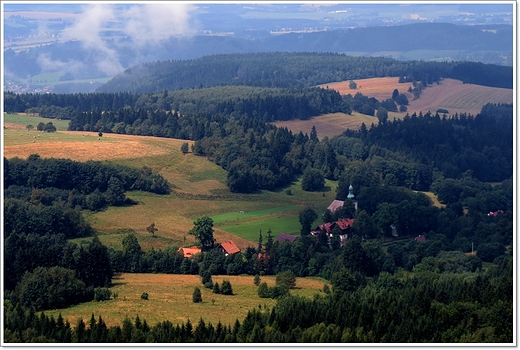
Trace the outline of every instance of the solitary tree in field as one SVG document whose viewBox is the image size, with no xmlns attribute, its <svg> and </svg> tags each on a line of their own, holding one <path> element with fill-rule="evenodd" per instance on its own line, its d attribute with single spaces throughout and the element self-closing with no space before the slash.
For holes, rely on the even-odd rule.
<svg viewBox="0 0 520 350">
<path fill-rule="evenodd" d="M 35 127 L 31 124 L 28 124 L 26 127 L 27 130 L 30 131 Z"/>
<path fill-rule="evenodd" d="M 192 301 L 195 303 L 203 302 L 202 301 L 202 297 L 200 289 L 197 287 L 195 287 L 194 290 L 192 297 Z"/>
<path fill-rule="evenodd" d="M 292 271 L 288 270 L 287 271 L 279 272 L 276 276 L 276 284 L 279 285 L 283 285 L 283 284 L 290 288 L 294 288 L 296 284 L 296 277 Z"/>
<path fill-rule="evenodd" d="M 155 237 L 155 231 L 159 231 L 158 230 L 155 226 L 155 223 L 153 223 L 147 227 L 147 231 L 152 234 L 152 237 Z"/>
<path fill-rule="evenodd" d="M 349 88 L 352 89 L 356 89 L 357 87 L 357 83 L 356 85 L 355 81 L 351 80 L 349 84 Z"/>
<path fill-rule="evenodd" d="M 204 216 L 194 221 L 194 227 L 188 232 L 194 235 L 196 239 L 200 242 L 203 250 L 206 250 L 214 246 L 213 227 L 213 221 L 210 217 Z"/>
<path fill-rule="evenodd" d="M 181 147 L 181 152 L 184 154 L 188 153 L 189 147 L 188 143 L 186 142 L 182 144 Z"/>
</svg>

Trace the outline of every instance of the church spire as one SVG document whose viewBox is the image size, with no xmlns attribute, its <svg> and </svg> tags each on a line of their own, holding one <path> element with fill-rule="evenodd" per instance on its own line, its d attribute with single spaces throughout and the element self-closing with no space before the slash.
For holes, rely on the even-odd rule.
<svg viewBox="0 0 520 350">
<path fill-rule="evenodd" d="M 350 184 L 349 189 L 349 194 L 347 196 L 348 199 L 353 200 L 354 200 L 353 188 L 352 184 Z"/>
</svg>

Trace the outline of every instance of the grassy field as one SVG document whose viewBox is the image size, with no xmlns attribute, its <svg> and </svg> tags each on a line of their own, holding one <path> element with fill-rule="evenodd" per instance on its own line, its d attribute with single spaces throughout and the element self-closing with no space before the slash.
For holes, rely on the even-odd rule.
<svg viewBox="0 0 520 350">
<path fill-rule="evenodd" d="M 193 275 L 147 274 L 134 274 L 127 273 L 116 276 L 113 280 L 114 286 L 109 289 L 118 294 L 118 298 L 100 302 L 89 302 L 63 309 L 45 311 L 46 314 L 56 317 L 60 314 L 74 326 L 80 316 L 87 323 L 93 313 L 97 319 L 100 315 L 108 326 L 120 325 L 127 316 L 133 321 L 138 314 L 141 320 L 145 319 L 150 326 L 162 321 L 168 320 L 175 324 L 189 320 L 196 325 L 202 316 L 205 322 L 211 322 L 214 326 L 219 322 L 228 325 L 233 325 L 236 319 L 243 320 L 249 311 L 256 307 L 271 308 L 275 305 L 276 301 L 272 299 L 263 299 L 258 297 L 257 288 L 253 282 L 253 276 L 212 276 L 213 282 L 218 282 L 220 286 L 225 278 L 231 283 L 235 296 L 213 294 L 210 290 L 203 287 L 199 276 Z M 291 294 L 312 298 L 316 294 L 324 294 L 322 290 L 325 283 L 331 285 L 324 280 L 317 278 L 296 278 L 296 288 L 291 290 Z M 192 303 L 192 294 L 196 285 L 202 290 L 203 303 Z M 275 285 L 275 276 L 262 276 L 261 280 L 271 286 Z M 142 300 L 141 295 L 145 292 L 149 294 L 149 300 Z"/>
<path fill-rule="evenodd" d="M 161 249 L 171 245 L 188 246 L 194 244 L 194 237 L 187 233 L 193 226 L 194 219 L 204 216 L 217 217 L 214 236 L 218 243 L 231 239 L 242 249 L 257 245 L 259 231 L 256 227 L 272 228 L 274 238 L 281 232 L 300 232 L 298 213 L 308 205 L 321 214 L 335 197 L 335 182 L 327 181 L 323 192 L 306 192 L 301 189 L 301 184 L 298 180 L 286 188 L 275 191 L 262 191 L 252 194 L 236 194 L 229 191 L 226 185 L 227 172 L 217 165 L 204 158 L 189 153 L 184 155 L 179 151 L 184 140 L 105 133 L 101 138 L 96 133 L 65 131 L 67 121 L 57 121 L 58 133 L 28 132 L 24 127 L 29 123 L 36 125 L 42 120 L 47 123 L 49 119 L 20 115 L 5 115 L 4 156 L 8 158 L 18 157 L 24 158 L 36 152 L 43 158 L 67 158 L 78 161 L 95 160 L 109 160 L 115 163 L 139 168 L 147 166 L 160 173 L 171 183 L 172 193 L 168 195 L 158 195 L 134 190 L 125 194 L 138 205 L 119 207 L 110 207 L 100 213 L 85 212 L 86 221 L 96 230 L 101 241 L 108 246 L 120 250 L 123 237 L 129 232 L 136 232 L 138 240 L 144 250 Z M 243 229 L 237 230 L 236 223 L 230 220 L 243 210 L 245 216 L 239 220 Z M 157 225 L 156 237 L 151 237 L 145 228 L 153 222 Z M 290 189 L 293 195 L 287 195 L 285 189 Z"/>
</svg>

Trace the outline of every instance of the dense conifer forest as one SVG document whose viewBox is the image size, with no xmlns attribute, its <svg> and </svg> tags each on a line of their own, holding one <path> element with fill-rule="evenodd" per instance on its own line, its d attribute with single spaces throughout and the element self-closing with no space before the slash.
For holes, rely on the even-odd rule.
<svg viewBox="0 0 520 350">
<path fill-rule="evenodd" d="M 198 88 L 173 89 L 159 83 L 155 91 L 105 93 L 61 95 L 5 94 L 5 111 L 38 113 L 44 117 L 70 119 L 70 130 L 166 137 L 194 140 L 193 153 L 207 158 L 227 170 L 227 184 L 231 192 L 248 193 L 282 188 L 299 177 L 338 180 L 336 198 L 346 202 L 338 212 L 313 213 L 325 222 L 356 215 L 348 240 L 340 244 L 341 232 L 333 231 L 331 240 L 323 230 L 313 237 L 300 214 L 303 235 L 293 243 L 275 241 L 271 231 L 257 246 L 227 257 L 213 248 L 186 260 L 174 245 L 163 250 L 143 251 L 134 232 L 126 232 L 121 251 L 104 246 L 84 219 L 81 212 L 102 210 L 108 206 L 133 205 L 124 192 L 135 189 L 166 195 L 170 189 L 166 179 L 147 168 L 137 169 L 90 161 L 84 163 L 63 159 L 43 159 L 33 154 L 27 159 L 4 159 L 4 334 L 6 342 L 159 342 L 349 342 L 388 343 L 411 342 L 513 342 L 513 105 L 487 105 L 475 116 L 466 113 L 449 117 L 432 113 L 408 115 L 399 121 L 379 120 L 379 124 L 346 131 L 337 137 L 319 139 L 315 128 L 309 135 L 274 126 L 269 121 L 306 118 L 327 112 L 376 111 L 384 102 L 358 94 L 342 96 L 332 90 L 307 87 L 317 82 L 393 74 L 430 84 L 457 71 L 463 76 L 465 63 L 398 62 L 386 59 L 361 59 L 332 54 L 262 54 L 241 69 L 236 83 L 256 86 L 207 86 L 224 84 L 251 55 L 214 56 L 186 62 L 162 62 L 147 65 L 152 70 L 183 66 L 184 79 Z M 114 272 L 197 274 L 205 280 L 212 275 L 277 275 L 289 271 L 299 277 L 318 276 L 332 282 L 332 290 L 324 287 L 325 295 L 307 299 L 291 295 L 289 288 L 259 287 L 259 296 L 278 299 L 276 307 L 251 310 L 246 318 L 231 325 L 212 325 L 201 319 L 174 325 L 169 320 L 150 326 L 138 317 L 108 328 L 99 314 L 73 324 L 38 312 L 107 297 Z M 508 82 L 510 72 L 494 66 L 480 66 L 481 78 L 489 74 Z M 197 78 L 212 71 L 217 79 L 200 87 Z M 351 183 L 356 189 L 358 213 L 347 196 Z M 445 206 L 434 206 L 426 194 L 418 191 L 432 191 Z M 71 243 L 70 238 L 94 236 L 88 243 Z M 392 225 L 405 240 L 393 240 Z M 315 68 L 317 64 L 329 67 L 327 73 Z M 250 75 L 263 72 L 257 65 L 263 64 L 265 76 Z M 419 234 L 427 239 L 423 242 L 412 239 Z"/>
<path fill-rule="evenodd" d="M 151 92 L 203 86 L 230 85 L 239 85 L 269 87 L 295 87 L 312 86 L 337 81 L 391 76 L 404 77 L 409 81 L 423 81 L 430 84 L 442 78 L 459 79 L 466 83 L 474 83 L 488 86 L 512 88 L 513 84 L 512 67 L 468 62 L 446 62 L 402 61 L 379 57 L 357 57 L 331 53 L 301 53 L 275 52 L 264 53 L 213 55 L 191 60 L 150 62 L 128 69 L 99 88 L 97 92 Z"/>
</svg>

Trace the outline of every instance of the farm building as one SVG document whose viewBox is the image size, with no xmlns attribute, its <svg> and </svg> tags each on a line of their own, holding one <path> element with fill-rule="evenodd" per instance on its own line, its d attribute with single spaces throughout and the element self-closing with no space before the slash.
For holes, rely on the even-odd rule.
<svg viewBox="0 0 520 350">
<path fill-rule="evenodd" d="M 235 254 L 240 252 L 240 249 L 231 239 L 220 244 L 219 245 L 217 248 L 218 249 L 224 253 L 225 255 L 226 256 L 230 254 Z"/>
<path fill-rule="evenodd" d="M 194 246 L 190 248 L 182 248 L 182 247 L 177 250 L 182 253 L 184 253 L 183 254 L 185 258 L 189 258 L 194 255 L 201 252 L 201 251 L 202 250 L 195 246 Z"/>
<path fill-rule="evenodd" d="M 298 236 L 296 236 L 285 233 L 280 233 L 276 240 L 280 243 L 286 242 L 287 241 L 292 244 L 295 241 L 300 237 Z"/>
</svg>

